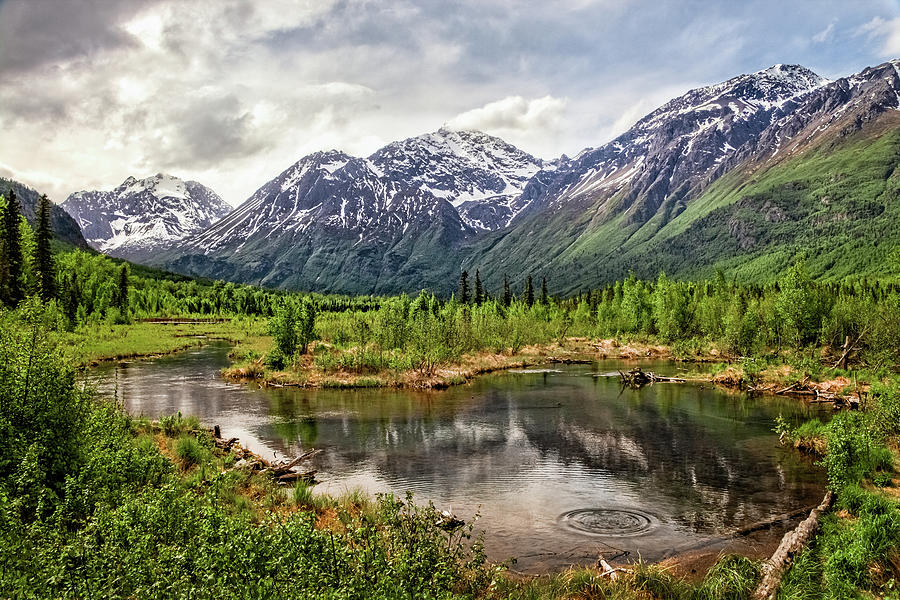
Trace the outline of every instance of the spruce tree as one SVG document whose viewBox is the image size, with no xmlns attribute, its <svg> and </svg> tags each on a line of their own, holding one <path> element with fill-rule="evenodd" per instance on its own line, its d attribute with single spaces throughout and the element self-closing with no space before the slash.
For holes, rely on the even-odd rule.
<svg viewBox="0 0 900 600">
<path fill-rule="evenodd" d="M 470 300 L 470 293 L 468 281 L 468 274 L 466 270 L 463 270 L 460 276 L 458 294 L 460 303 L 467 304 Z"/>
<path fill-rule="evenodd" d="M 503 296 L 503 305 L 508 307 L 511 303 L 511 293 L 508 278 L 504 273 Z"/>
<path fill-rule="evenodd" d="M 38 221 L 35 236 L 35 247 L 34 264 L 37 271 L 41 297 L 44 301 L 48 301 L 54 297 L 56 292 L 56 278 L 55 267 L 51 251 L 52 232 L 50 226 L 50 201 L 46 195 L 42 195 L 40 199 Z"/>
<path fill-rule="evenodd" d="M 21 211 L 19 203 L 14 191 L 10 189 L 2 216 L 3 239 L 2 274 L 2 281 L 0 281 L 0 293 L 2 293 L 2 300 L 7 306 L 14 307 L 18 305 L 24 297 L 23 259 L 19 226 Z"/>
<path fill-rule="evenodd" d="M 118 289 L 117 293 L 116 304 L 123 316 L 127 314 L 129 303 L 129 294 L 128 290 L 129 286 L 129 275 L 127 263 L 123 263 L 120 268 L 119 277 Z"/>
<path fill-rule="evenodd" d="M 534 295 L 533 282 L 532 275 L 529 274 L 526 283 L 525 294 L 524 292 L 526 306 L 531 307 L 534 303 Z"/>
<path fill-rule="evenodd" d="M 542 277 L 541 296 L 541 304 L 545 305 L 545 306 L 549 304 L 549 300 L 546 279 L 546 277 Z"/>
<path fill-rule="evenodd" d="M 62 303 L 64 312 L 73 328 L 77 323 L 77 314 L 81 296 L 79 286 L 77 272 L 73 272 L 67 279 L 64 278 L 62 287 L 64 291 L 61 295 Z"/>
<path fill-rule="evenodd" d="M 484 301 L 484 296 L 482 283 L 480 279 L 480 273 L 478 269 L 476 269 L 475 286 L 475 290 L 474 301 L 476 305 L 480 305 Z"/>
</svg>

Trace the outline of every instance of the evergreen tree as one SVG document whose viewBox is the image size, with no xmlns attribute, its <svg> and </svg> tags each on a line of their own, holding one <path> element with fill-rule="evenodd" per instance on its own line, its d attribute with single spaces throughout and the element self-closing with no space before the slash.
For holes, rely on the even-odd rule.
<svg viewBox="0 0 900 600">
<path fill-rule="evenodd" d="M 503 305 L 508 307 L 511 303 L 512 298 L 511 297 L 511 293 L 508 278 L 504 273 L 503 296 Z"/>
<path fill-rule="evenodd" d="M 116 305 L 124 316 L 127 313 L 129 305 L 129 294 L 128 290 L 129 286 L 129 275 L 127 263 L 122 263 L 119 273 L 119 280 L 116 301 Z"/>
<path fill-rule="evenodd" d="M 534 297 L 533 280 L 531 275 L 529 274 L 526 282 L 526 286 L 524 294 L 525 298 L 525 302 L 528 307 L 531 307 L 534 303 Z"/>
<path fill-rule="evenodd" d="M 549 304 L 549 300 L 547 286 L 546 277 L 542 277 L 541 296 L 541 304 L 545 305 L 545 306 Z"/>
<path fill-rule="evenodd" d="M 35 236 L 36 243 L 35 247 L 34 264 L 37 272 L 40 295 L 43 300 L 47 301 L 53 298 L 56 292 L 56 278 L 55 267 L 51 251 L 52 232 L 50 226 L 50 201 L 46 195 L 42 195 L 40 199 L 38 221 Z"/>
<path fill-rule="evenodd" d="M 476 269 L 474 300 L 475 304 L 479 305 L 483 302 L 484 298 L 483 288 L 482 283 L 480 279 L 480 273 L 478 269 Z"/>
<path fill-rule="evenodd" d="M 81 294 L 79 287 L 78 276 L 77 272 L 72 272 L 68 278 L 63 278 L 63 289 L 65 293 L 61 294 L 62 298 L 62 307 L 71 327 L 74 327 L 77 323 L 77 315 L 80 302 Z"/>
<path fill-rule="evenodd" d="M 19 203 L 14 191 L 10 190 L 3 209 L 2 220 L 3 235 L 2 244 L 2 263 L 0 289 L 2 300 L 6 305 L 14 307 L 24 298 L 23 259 L 19 226 L 21 211 Z"/>
<path fill-rule="evenodd" d="M 465 304 L 469 303 L 470 299 L 470 293 L 468 281 L 468 274 L 466 270 L 463 270 L 460 276 L 459 285 L 459 292 L 458 294 L 460 303 Z"/>
</svg>

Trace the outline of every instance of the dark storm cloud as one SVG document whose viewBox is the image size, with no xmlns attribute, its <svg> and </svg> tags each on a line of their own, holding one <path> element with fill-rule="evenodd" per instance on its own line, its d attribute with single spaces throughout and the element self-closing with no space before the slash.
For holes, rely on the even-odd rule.
<svg viewBox="0 0 900 600">
<path fill-rule="evenodd" d="M 61 60 L 70 60 L 80 57 L 90 57 L 112 48 L 126 47 L 135 43 L 132 37 L 118 29 L 115 25 L 149 5 L 156 0 L 1 0 L 0 5 L 0 76 L 25 72 Z"/>
<path fill-rule="evenodd" d="M 200 168 L 220 163 L 226 159 L 239 156 L 249 156 L 264 149 L 274 141 L 261 134 L 252 127 L 252 117 L 236 95 L 230 95 L 222 98 L 197 101 L 172 115 L 172 119 L 176 124 L 172 139 L 167 140 L 161 149 L 166 151 L 158 153 L 147 162 L 151 164 L 161 164 L 166 168 L 179 168 L 188 163 Z"/>
</svg>

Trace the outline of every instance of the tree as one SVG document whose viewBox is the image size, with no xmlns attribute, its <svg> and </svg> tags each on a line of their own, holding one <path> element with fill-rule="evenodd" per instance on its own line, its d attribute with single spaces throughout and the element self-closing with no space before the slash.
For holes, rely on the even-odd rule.
<svg viewBox="0 0 900 600">
<path fill-rule="evenodd" d="M 542 277 L 541 294 L 541 304 L 545 306 L 549 304 L 549 299 L 547 286 L 546 277 Z"/>
<path fill-rule="evenodd" d="M 524 293 L 526 306 L 531 307 L 534 303 L 534 295 L 533 280 L 531 275 L 529 274 L 527 279 Z"/>
<path fill-rule="evenodd" d="M 665 342 L 673 342 L 689 335 L 691 330 L 694 313 L 691 303 L 691 297 L 690 290 L 684 282 L 670 282 L 664 273 L 660 273 L 651 298 L 651 311 L 658 332 Z"/>
<path fill-rule="evenodd" d="M 470 299 L 470 293 L 468 281 L 468 274 L 466 270 L 463 270 L 460 276 L 459 283 L 459 292 L 458 294 L 460 303 L 465 304 L 469 303 Z"/>
<path fill-rule="evenodd" d="M 46 195 L 42 195 L 40 199 L 38 220 L 35 238 L 36 242 L 34 260 L 34 265 L 37 272 L 40 296 L 44 301 L 48 301 L 56 295 L 56 273 L 51 248 L 52 232 L 50 226 L 50 201 Z"/>
<path fill-rule="evenodd" d="M 268 324 L 269 333 L 273 338 L 275 347 L 268 357 L 269 366 L 280 369 L 293 357 L 297 350 L 298 342 L 297 328 L 298 317 L 296 308 L 293 302 L 286 301 L 276 309 Z"/>
<path fill-rule="evenodd" d="M 775 303 L 776 311 L 794 337 L 797 346 L 814 341 L 819 331 L 826 308 L 819 294 L 819 290 L 807 271 L 803 260 L 798 260 L 779 281 L 780 290 Z"/>
<path fill-rule="evenodd" d="M 482 283 L 480 277 L 480 273 L 478 269 L 476 269 L 475 286 L 474 301 L 476 305 L 480 305 L 484 301 L 484 296 Z"/>
<path fill-rule="evenodd" d="M 650 333 L 652 326 L 652 308 L 649 291 L 642 281 L 638 280 L 631 270 L 628 277 L 620 286 L 622 296 L 621 303 L 622 330 L 626 332 L 641 332 Z"/>
<path fill-rule="evenodd" d="M 298 349 L 301 354 L 306 354 L 309 343 L 315 339 L 315 323 L 317 312 L 315 303 L 309 298 L 305 296 L 298 316 L 297 329 L 297 338 L 299 347 Z"/>
<path fill-rule="evenodd" d="M 511 305 L 511 293 L 508 278 L 504 273 L 503 294 L 503 305 L 507 307 Z"/>
<path fill-rule="evenodd" d="M 63 310 L 69 322 L 70 327 L 74 328 L 78 321 L 77 317 L 81 298 L 81 294 L 77 271 L 73 271 L 68 278 L 64 277 L 62 281 L 62 286 L 61 301 Z"/>
<path fill-rule="evenodd" d="M 123 263 L 120 269 L 117 295 L 116 300 L 116 305 L 124 316 L 127 313 L 129 304 L 129 294 L 128 290 L 129 286 L 129 275 L 127 263 Z"/>
<path fill-rule="evenodd" d="M 5 204 L 3 208 L 2 221 L 3 234 L 2 247 L 2 279 L 0 283 L 0 293 L 2 293 L 2 300 L 7 306 L 16 307 L 24 297 L 24 284 L 23 275 L 24 269 L 19 224 L 21 213 L 20 206 L 14 191 L 10 190 Z"/>
</svg>

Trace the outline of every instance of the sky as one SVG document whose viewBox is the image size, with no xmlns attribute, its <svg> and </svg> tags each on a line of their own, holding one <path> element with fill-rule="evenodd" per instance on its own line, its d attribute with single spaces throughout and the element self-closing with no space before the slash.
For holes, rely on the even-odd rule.
<svg viewBox="0 0 900 600">
<path fill-rule="evenodd" d="M 690 89 L 781 63 L 801 64 L 832 80 L 900 56 L 900 8 L 897 1 L 685 0 L 421 0 L 0 0 L 0 176 L 15 178 L 62 202 L 70 193 L 84 189 L 112 189 L 130 176 L 145 177 L 161 172 L 202 182 L 234 206 L 307 153 L 333 148 L 364 157 L 389 142 L 433 131 L 443 126 L 481 130 L 500 137 L 539 157 L 552 158 L 603 144 L 666 101 Z"/>
</svg>

